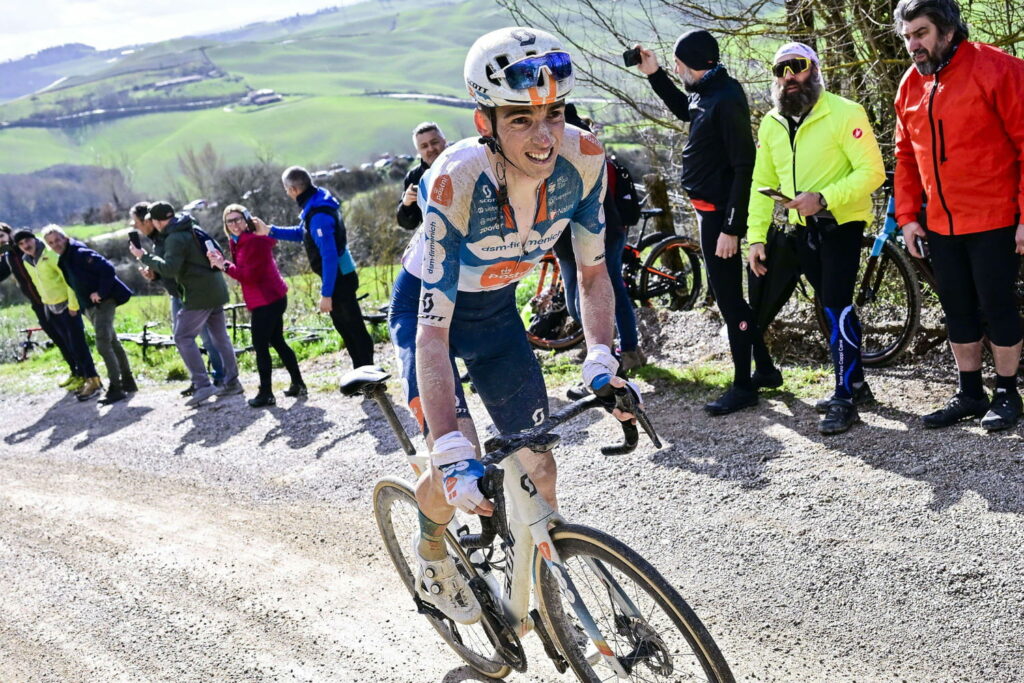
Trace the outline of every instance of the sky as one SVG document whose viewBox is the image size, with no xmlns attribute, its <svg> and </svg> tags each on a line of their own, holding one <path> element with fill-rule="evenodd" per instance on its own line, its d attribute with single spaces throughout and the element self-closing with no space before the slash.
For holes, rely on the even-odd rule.
<svg viewBox="0 0 1024 683">
<path fill-rule="evenodd" d="M 0 62 L 18 58 L 45 48 L 67 43 L 83 43 L 101 50 L 235 28 L 259 21 L 273 20 L 300 13 L 308 13 L 326 7 L 351 4 L 357 0 L 31 0 L 0 0 L 0 24 L 3 28 L 3 38 L 0 42 Z"/>
</svg>

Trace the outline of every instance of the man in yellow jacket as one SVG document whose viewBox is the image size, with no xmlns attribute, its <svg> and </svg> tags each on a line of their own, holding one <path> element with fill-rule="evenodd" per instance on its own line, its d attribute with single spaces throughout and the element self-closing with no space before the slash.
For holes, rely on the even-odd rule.
<svg viewBox="0 0 1024 683">
<path fill-rule="evenodd" d="M 800 265 L 823 305 L 830 324 L 830 343 L 835 372 L 835 393 L 817 406 L 825 414 L 818 427 L 824 435 L 844 432 L 859 419 L 857 407 L 874 399 L 864 379 L 860 353 L 861 327 L 852 303 L 864 230 L 873 218 L 871 195 L 884 181 L 884 168 L 879 148 L 862 106 L 825 90 L 817 54 L 803 43 L 789 43 L 778 49 L 773 62 L 772 98 L 776 106 L 763 119 L 758 130 L 758 145 L 748 212 L 749 265 L 757 276 L 767 273 L 764 244 L 774 211 L 774 200 L 757 190 L 770 188 L 787 199 L 781 203 L 788 211 L 789 222 L 796 224 Z"/>
</svg>

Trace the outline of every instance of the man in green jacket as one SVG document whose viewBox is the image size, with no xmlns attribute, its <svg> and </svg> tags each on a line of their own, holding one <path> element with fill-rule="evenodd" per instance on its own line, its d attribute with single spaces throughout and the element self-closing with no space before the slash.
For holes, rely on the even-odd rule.
<svg viewBox="0 0 1024 683">
<path fill-rule="evenodd" d="M 148 217 L 156 229 L 164 235 L 162 257 L 130 245 L 131 253 L 144 264 L 162 277 L 176 280 L 183 304 L 174 326 L 174 339 L 180 354 L 189 371 L 195 391 L 185 404 L 191 406 L 199 405 L 215 394 L 224 396 L 242 394 L 244 390 L 238 378 L 237 360 L 227 330 L 223 307 L 229 300 L 228 290 L 221 271 L 211 267 L 206 253 L 217 245 L 203 244 L 194 227 L 191 216 L 186 213 L 176 215 L 172 206 L 166 202 L 155 202 L 150 208 Z M 214 347 L 221 356 L 224 364 L 224 385 L 218 389 L 211 382 L 195 339 L 205 325 L 209 326 Z"/>
<path fill-rule="evenodd" d="M 761 120 L 748 214 L 749 265 L 758 277 L 767 271 L 764 245 L 774 208 L 773 200 L 757 190 L 769 188 L 790 199 L 781 203 L 797 228 L 798 251 L 802 269 L 822 303 L 830 326 L 830 343 L 835 372 L 835 394 L 818 403 L 818 409 L 825 414 L 818 427 L 823 434 L 841 433 L 859 419 L 856 407 L 874 399 L 864 379 L 860 353 L 861 328 L 852 302 L 864 230 L 873 218 L 871 195 L 885 180 L 882 156 L 862 105 L 825 91 L 817 54 L 803 43 L 788 43 L 778 50 L 773 61 L 772 97 L 776 106 Z"/>
</svg>

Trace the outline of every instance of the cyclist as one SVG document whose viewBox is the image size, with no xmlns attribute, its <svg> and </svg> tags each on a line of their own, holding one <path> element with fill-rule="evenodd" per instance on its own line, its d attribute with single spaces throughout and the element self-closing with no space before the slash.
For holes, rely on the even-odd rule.
<svg viewBox="0 0 1024 683">
<path fill-rule="evenodd" d="M 988 45 L 968 41 L 968 31 L 955 0 L 901 0 L 894 13 L 896 28 L 913 60 L 900 85 L 895 102 L 897 117 L 896 137 L 895 214 L 911 254 L 921 259 L 917 240 L 926 239 L 959 376 L 959 389 L 943 408 L 921 418 L 927 428 L 945 427 L 966 418 L 982 417 L 981 426 L 992 432 L 1014 426 L 1023 408 L 1016 381 L 1021 352 L 1021 321 L 1015 297 L 1015 283 L 1024 251 L 1024 167 L 1021 162 L 1024 157 L 1024 62 Z M 989 402 L 983 387 L 981 367 L 982 336 L 988 334 L 997 377 L 994 398 Z M 921 226 L 922 192 L 927 196 L 927 231 Z"/>
<path fill-rule="evenodd" d="M 689 123 L 689 134 L 682 153 L 683 169 L 681 184 L 688 194 L 698 219 L 702 252 L 711 288 L 726 323 L 734 372 L 733 385 L 721 396 L 704 406 L 711 415 L 725 415 L 758 403 L 758 389 L 780 387 L 783 381 L 781 373 L 774 365 L 750 306 L 743 296 L 743 259 L 739 251 L 739 241 L 747 229 L 747 209 L 755 151 L 751 133 L 749 108 L 743 88 L 726 70 L 719 60 L 719 47 L 716 39 L 705 30 L 692 30 L 680 36 L 674 46 L 675 70 L 682 80 L 687 93 L 682 92 L 660 66 L 654 52 L 639 45 L 641 60 L 637 67 L 648 79 L 655 92 L 678 118 Z M 757 369 L 751 374 L 752 356 Z"/>
<path fill-rule="evenodd" d="M 419 566 L 417 584 L 420 596 L 460 623 L 472 623 L 480 618 L 480 606 L 445 550 L 444 533 L 456 507 L 470 513 L 491 514 L 493 505 L 481 495 L 477 483 L 484 470 L 477 458 L 480 449 L 453 361 L 455 355 L 464 358 L 471 378 L 498 431 L 513 432 L 532 427 L 545 418 L 549 409 L 542 373 L 527 341 L 515 300 L 515 283 L 529 272 L 566 228 L 571 228 L 579 269 L 584 326 L 589 347 L 582 374 L 588 382 L 615 373 L 618 365 L 609 348 L 613 332 L 613 296 L 604 261 L 604 223 L 601 207 L 604 188 L 604 152 L 595 137 L 563 123 L 564 101 L 574 86 L 573 66 L 559 39 L 541 30 L 513 27 L 490 32 L 475 41 L 465 60 L 464 79 L 477 107 L 474 117 L 481 138 L 468 138 L 447 148 L 420 182 L 419 195 L 425 218 L 403 257 L 403 268 L 395 282 L 389 325 L 401 366 L 407 402 L 431 444 L 431 469 L 420 477 L 416 490 L 420 511 L 420 533 L 413 543 Z M 554 506 L 555 463 L 551 454 L 524 453 L 520 457 L 541 495 Z M 614 385 L 623 387 L 625 381 L 612 377 Z M 620 420 L 633 417 L 616 412 Z"/>
<path fill-rule="evenodd" d="M 400 227 L 409 230 L 415 230 L 422 221 L 422 212 L 417 202 L 419 181 L 447 145 L 447 141 L 438 124 L 433 122 L 422 122 L 413 130 L 412 137 L 414 145 L 420 156 L 420 163 L 407 173 L 403 181 L 403 195 L 396 210 L 396 219 Z"/>
<path fill-rule="evenodd" d="M 823 435 L 844 432 L 859 419 L 857 407 L 874 399 L 864 379 L 860 353 L 860 324 L 852 302 L 864 230 L 873 217 L 871 195 L 884 181 L 884 168 L 880 150 L 862 106 L 825 90 L 817 54 L 808 45 L 793 42 L 779 48 L 773 60 L 772 95 L 775 107 L 764 116 L 758 131 L 758 144 L 748 216 L 749 264 L 757 276 L 766 273 L 764 244 L 773 212 L 773 200 L 756 190 L 768 186 L 793 199 L 782 204 L 789 212 L 789 221 L 797 225 L 797 249 L 802 269 L 823 304 L 830 326 L 830 344 L 835 374 L 835 390 L 832 397 L 818 403 L 825 414 L 818 428 Z"/>
</svg>

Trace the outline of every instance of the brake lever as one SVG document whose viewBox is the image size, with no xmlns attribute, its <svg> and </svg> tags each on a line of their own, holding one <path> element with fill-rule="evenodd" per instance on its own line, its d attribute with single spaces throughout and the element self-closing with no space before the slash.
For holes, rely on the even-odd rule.
<svg viewBox="0 0 1024 683">
<path fill-rule="evenodd" d="M 633 394 L 627 387 L 622 387 L 615 390 L 616 404 L 616 408 L 624 412 L 632 414 L 636 417 L 637 421 L 650 439 L 655 448 L 662 449 L 662 444 L 646 412 L 637 404 Z"/>
</svg>

